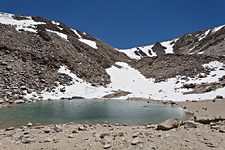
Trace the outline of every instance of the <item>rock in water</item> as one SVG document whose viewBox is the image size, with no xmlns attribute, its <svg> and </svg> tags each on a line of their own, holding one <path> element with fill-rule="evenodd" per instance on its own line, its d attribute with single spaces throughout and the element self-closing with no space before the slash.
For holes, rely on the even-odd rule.
<svg viewBox="0 0 225 150">
<path fill-rule="evenodd" d="M 169 130 L 175 128 L 177 128 L 179 124 L 177 119 L 169 119 L 163 122 L 158 125 L 157 126 L 156 130 Z"/>
</svg>

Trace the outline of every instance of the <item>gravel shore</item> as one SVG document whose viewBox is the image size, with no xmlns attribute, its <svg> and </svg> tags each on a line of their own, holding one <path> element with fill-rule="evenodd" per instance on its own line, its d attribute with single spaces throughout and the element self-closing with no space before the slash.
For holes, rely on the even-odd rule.
<svg viewBox="0 0 225 150">
<path fill-rule="evenodd" d="M 122 149 L 147 149 L 145 150 L 154 149 L 164 150 L 171 149 L 171 150 L 200 149 L 204 150 L 211 149 L 225 150 L 225 143 L 224 139 L 225 135 L 225 121 L 222 120 L 225 118 L 225 102 L 224 98 L 219 100 L 213 100 L 197 102 L 178 102 L 172 105 L 177 105 L 193 112 L 195 115 L 188 120 L 183 122 L 179 122 L 179 125 L 167 130 L 158 130 L 159 125 L 151 124 L 144 126 L 131 126 L 115 124 L 114 125 L 108 124 L 76 124 L 72 123 L 55 125 L 41 126 L 32 126 L 32 124 L 19 128 L 9 128 L 0 130 L 0 143 L 1 149 L 8 150 L 14 149 L 21 150 L 27 149 L 38 150 L 42 149 L 49 150 L 63 150 L 65 149 L 70 150 L 79 149 L 83 150 L 96 149 L 115 149 L 113 150 Z M 208 120 L 209 121 L 204 124 L 198 122 L 198 120 Z M 216 122 L 212 122 L 214 118 L 219 118 Z"/>
</svg>

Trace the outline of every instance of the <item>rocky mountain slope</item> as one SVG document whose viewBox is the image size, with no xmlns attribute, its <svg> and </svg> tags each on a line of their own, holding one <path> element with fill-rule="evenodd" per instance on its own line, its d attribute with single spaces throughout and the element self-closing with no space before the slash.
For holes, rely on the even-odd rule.
<svg viewBox="0 0 225 150">
<path fill-rule="evenodd" d="M 158 42 L 152 45 L 133 48 L 130 49 L 120 50 L 126 54 L 131 58 L 138 59 L 145 57 L 154 57 L 163 55 L 168 54 L 197 54 L 201 55 L 202 54 L 210 56 L 225 56 L 225 25 L 221 25 L 223 26 L 215 27 L 216 28 L 201 31 L 190 33 L 172 40 L 163 42 Z"/>
<path fill-rule="evenodd" d="M 77 96 L 88 98 L 121 98 L 140 97 L 145 98 L 175 100 L 200 99 L 213 98 L 217 95 L 225 96 L 225 42 L 225 30 L 224 26 L 218 27 L 210 30 L 202 31 L 186 35 L 171 41 L 163 42 L 159 42 L 153 45 L 135 48 L 127 50 L 117 50 L 86 33 L 71 28 L 60 22 L 52 21 L 39 17 L 23 16 L 4 13 L 0 13 L 0 103 L 12 103 L 46 99 L 72 98 Z"/>
</svg>

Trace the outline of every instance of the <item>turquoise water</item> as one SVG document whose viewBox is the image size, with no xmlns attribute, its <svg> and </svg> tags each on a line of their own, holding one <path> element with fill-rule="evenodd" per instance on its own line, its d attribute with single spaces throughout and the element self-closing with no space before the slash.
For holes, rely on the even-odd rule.
<svg viewBox="0 0 225 150">
<path fill-rule="evenodd" d="M 145 102 L 117 100 L 69 100 L 71 101 L 63 100 L 57 100 L 53 101 L 49 101 L 37 103 L 24 104 L 18 105 L 14 105 L 11 107 L 0 108 L 0 127 L 18 126 L 25 125 L 29 122 L 31 122 L 34 124 L 47 124 L 66 123 L 71 122 L 82 123 L 86 122 L 91 123 L 102 123 L 106 122 L 111 123 L 124 123 L 132 125 L 140 125 L 150 123 L 148 122 L 156 123 L 172 118 L 183 118 L 185 113 L 183 109 L 177 107 L 166 105 L 158 105 L 148 104 Z"/>
</svg>

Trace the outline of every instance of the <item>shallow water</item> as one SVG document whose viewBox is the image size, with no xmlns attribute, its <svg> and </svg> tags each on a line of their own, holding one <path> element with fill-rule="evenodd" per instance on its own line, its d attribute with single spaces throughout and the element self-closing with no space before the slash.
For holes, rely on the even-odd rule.
<svg viewBox="0 0 225 150">
<path fill-rule="evenodd" d="M 166 105 L 162 105 L 148 104 L 145 102 L 135 101 L 113 100 L 73 100 L 69 101 L 65 100 L 57 100 L 53 101 L 49 101 L 38 103 L 23 104 L 19 105 L 14 105 L 11 107 L 0 108 L 0 127 L 18 126 L 25 125 L 29 122 L 31 122 L 34 124 L 47 124 L 64 123 L 71 122 L 82 123 L 86 122 L 91 123 L 102 123 L 106 122 L 111 123 L 125 123 L 131 125 L 141 125 L 149 123 L 156 123 L 172 118 L 177 118 L 182 119 L 185 115 L 185 110 L 177 107 Z"/>
</svg>

